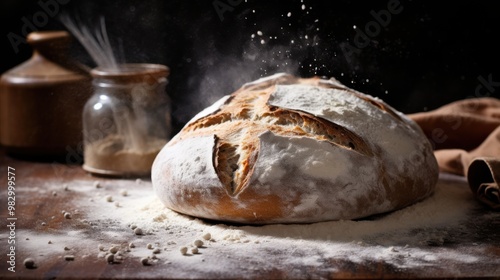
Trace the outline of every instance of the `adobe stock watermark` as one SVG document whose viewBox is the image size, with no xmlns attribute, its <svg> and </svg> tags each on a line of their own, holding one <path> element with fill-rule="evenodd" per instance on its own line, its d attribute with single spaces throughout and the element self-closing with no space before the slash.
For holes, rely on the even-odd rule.
<svg viewBox="0 0 500 280">
<path fill-rule="evenodd" d="M 8 234 L 7 241 L 8 245 L 7 248 L 7 263 L 9 264 L 8 271 L 15 272 L 16 268 L 16 224 L 17 220 L 16 211 L 16 194 L 15 190 L 16 186 L 16 168 L 9 166 L 7 168 L 7 205 L 8 215 L 6 219 L 6 226 L 8 230 Z"/>
<path fill-rule="evenodd" d="M 433 128 L 428 138 L 429 141 L 433 150 L 436 150 L 437 145 L 442 144 L 449 140 L 449 132 L 458 130 L 463 124 L 462 119 L 455 115 L 450 115 L 444 118 L 445 123 L 444 127 L 437 127 Z M 468 96 L 467 99 L 480 98 L 490 97 L 496 90 L 496 88 L 500 87 L 500 83 L 493 80 L 492 74 L 488 74 L 486 78 L 481 75 L 477 77 L 478 84 L 475 89 L 474 95 Z M 426 158 L 422 155 L 420 150 L 414 150 L 410 155 L 410 159 L 413 163 L 417 164 L 421 164 Z M 473 112 L 478 109 L 479 103 L 477 102 L 470 102 L 468 109 Z"/>
<path fill-rule="evenodd" d="M 372 39 L 376 37 L 382 32 L 382 28 L 386 27 L 390 24 L 393 15 L 398 15 L 403 11 L 403 7 L 399 0 L 390 0 L 387 4 L 387 9 L 382 9 L 377 12 L 373 10 L 370 11 L 370 14 L 374 20 L 370 21 L 364 25 L 364 30 L 360 27 L 354 27 L 356 33 L 353 40 L 354 46 L 349 42 L 344 42 L 340 44 L 341 49 L 343 53 L 346 58 L 347 62 L 351 62 L 350 58 L 354 53 L 359 54 L 363 48 L 367 47 L 370 43 Z"/>
<path fill-rule="evenodd" d="M 493 81 L 493 78 L 491 73 L 485 78 L 480 75 L 477 79 L 479 83 L 476 87 L 475 90 L 475 95 L 473 96 L 468 96 L 473 98 L 476 97 L 478 98 L 483 97 L 488 97 L 496 91 L 496 87 L 500 87 L 500 82 L 497 82 Z"/>
<path fill-rule="evenodd" d="M 214 0 L 212 3 L 213 6 L 221 22 L 224 21 L 224 13 L 229 12 L 233 12 L 235 8 L 243 2 L 243 0 Z"/>
<path fill-rule="evenodd" d="M 475 89 L 474 95 L 467 96 L 467 99 L 479 98 L 490 97 L 496 90 L 496 88 L 500 87 L 500 82 L 494 81 L 491 72 L 486 78 L 481 75 L 477 77 L 478 84 Z M 443 128 L 439 127 L 433 129 L 430 136 L 431 143 L 435 149 L 436 144 L 441 144 L 448 140 L 448 136 Z M 456 130 L 460 128 L 462 124 L 462 119 L 452 115 L 444 119 L 444 120 L 449 126 L 452 130 Z M 471 111 L 474 111 L 478 109 L 479 103 L 471 102 L 468 109 Z"/>
<path fill-rule="evenodd" d="M 20 32 L 21 36 L 19 33 L 10 32 L 6 35 L 16 55 L 19 51 L 19 46 L 22 44 L 26 44 L 26 36 L 31 32 L 37 31 L 42 28 L 48 24 L 50 18 L 57 16 L 60 11 L 60 5 L 66 5 L 71 0 L 46 0 L 48 1 L 39 0 L 38 5 L 41 9 L 32 15 L 31 19 L 25 16 L 21 18 L 22 26 Z"/>
</svg>

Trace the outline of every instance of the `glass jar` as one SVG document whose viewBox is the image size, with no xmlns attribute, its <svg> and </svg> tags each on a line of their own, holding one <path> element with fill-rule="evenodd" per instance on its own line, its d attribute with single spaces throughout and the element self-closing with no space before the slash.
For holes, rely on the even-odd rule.
<svg viewBox="0 0 500 280">
<path fill-rule="evenodd" d="M 169 139 L 171 131 L 170 108 L 170 103 L 165 90 L 169 68 L 163 65 L 153 64 L 120 64 L 118 70 L 97 68 L 92 70 L 94 92 L 92 97 L 86 103 L 83 113 L 84 155 L 84 169 L 92 174 L 116 176 L 133 176 L 142 177 L 150 174 L 152 164 L 157 154 Z"/>
</svg>

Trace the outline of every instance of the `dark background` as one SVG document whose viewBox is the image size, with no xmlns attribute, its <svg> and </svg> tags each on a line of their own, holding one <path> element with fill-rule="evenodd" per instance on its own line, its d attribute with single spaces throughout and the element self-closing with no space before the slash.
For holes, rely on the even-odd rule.
<svg viewBox="0 0 500 280">
<path fill-rule="evenodd" d="M 223 95 L 229 94 L 246 82 L 278 72 L 287 72 L 305 77 L 317 75 L 335 77 L 348 86 L 380 98 L 404 113 L 410 113 L 429 110 L 459 99 L 486 96 L 498 97 L 497 85 L 476 89 L 482 84 L 480 77 L 485 80 L 500 81 L 498 42 L 499 30 L 498 17 L 499 11 L 493 1 L 440 2 L 430 1 L 399 1 L 403 10 L 398 14 L 393 14 L 388 24 L 373 36 L 367 45 L 359 48 L 354 44 L 356 29 L 361 30 L 375 20 L 371 13 L 387 9 L 389 1 L 327 1 L 299 0 L 295 1 L 229 0 L 184 1 L 180 0 L 116 1 L 90 0 L 44 0 L 36 1 L 2 0 L 0 4 L 1 52 L 0 72 L 4 72 L 29 58 L 32 50 L 27 44 L 19 44 L 17 53 L 8 38 L 9 32 L 22 36 L 23 18 L 33 23 L 33 15 L 45 11 L 39 3 L 57 3 L 57 10 L 44 25 L 34 26 L 40 30 L 64 29 L 58 19 L 59 14 L 65 13 L 79 22 L 90 27 L 96 26 L 100 16 L 105 18 L 108 32 L 117 56 L 121 62 L 144 62 L 164 64 L 172 68 L 167 91 L 172 99 L 174 125 L 177 130 L 196 113 Z M 90 66 L 96 66 L 76 41 L 71 51 L 74 58 Z M 342 48 L 349 45 L 357 50 L 347 56 Z M 223 12 L 217 10 L 214 5 L 227 4 L 230 9 Z"/>
</svg>

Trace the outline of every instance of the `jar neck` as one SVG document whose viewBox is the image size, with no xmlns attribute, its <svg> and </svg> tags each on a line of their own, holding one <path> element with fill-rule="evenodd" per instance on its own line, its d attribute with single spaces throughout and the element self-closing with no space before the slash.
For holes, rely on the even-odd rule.
<svg viewBox="0 0 500 280">
<path fill-rule="evenodd" d="M 167 78 L 162 78 L 158 79 L 156 83 L 149 84 L 144 82 L 140 83 L 120 83 L 114 80 L 98 78 L 93 78 L 92 84 L 95 90 L 100 90 L 105 91 L 110 94 L 134 94 L 134 92 L 138 92 L 150 94 L 154 95 L 158 93 L 163 92 L 167 83 Z"/>
<path fill-rule="evenodd" d="M 94 68 L 91 72 L 91 74 L 94 79 L 98 79 L 106 81 L 106 83 L 127 84 L 131 83 L 133 84 L 142 83 L 151 84 L 155 84 L 162 80 L 162 79 L 166 79 L 169 73 L 169 68 L 163 65 L 155 64 L 120 64 L 117 69 L 112 69 Z"/>
<path fill-rule="evenodd" d="M 165 87 L 168 81 L 167 78 L 169 72 L 168 67 L 156 64 L 123 64 L 117 69 L 108 69 L 96 68 L 91 71 L 93 85 L 95 93 L 113 96 L 127 100 L 131 100 L 140 104 L 152 104 L 160 101 L 165 94 Z"/>
</svg>

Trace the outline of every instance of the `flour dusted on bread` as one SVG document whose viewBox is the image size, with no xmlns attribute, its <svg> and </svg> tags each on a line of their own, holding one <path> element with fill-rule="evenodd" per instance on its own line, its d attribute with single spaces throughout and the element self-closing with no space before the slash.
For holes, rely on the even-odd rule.
<svg viewBox="0 0 500 280">
<path fill-rule="evenodd" d="M 278 74 L 246 84 L 238 91 L 221 99 L 194 117 L 161 151 L 153 164 L 152 179 L 155 192 L 166 206 L 176 211 L 201 218 L 244 223 L 306 223 L 330 220 L 355 219 L 399 209 L 423 199 L 432 193 L 437 181 L 438 169 L 430 144 L 416 124 L 380 100 L 348 88 L 333 79 L 325 80 L 317 78 L 303 79 L 284 74 Z"/>
</svg>

